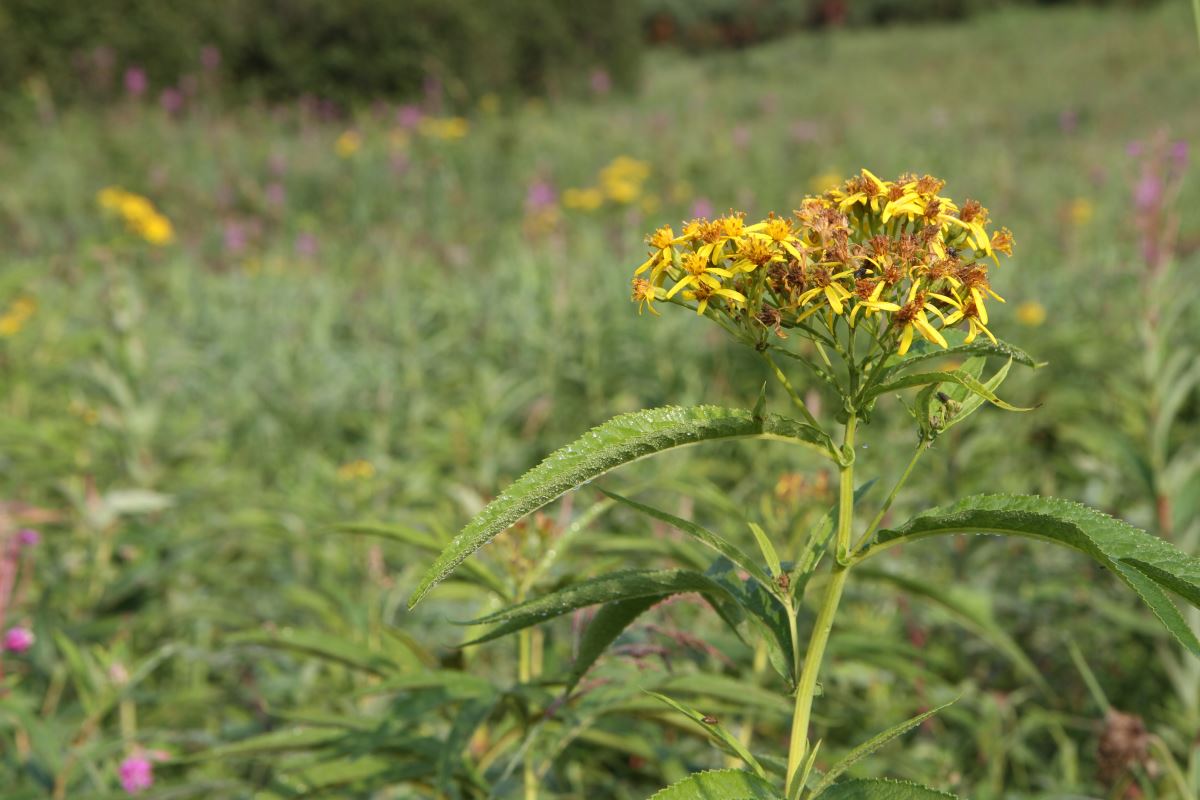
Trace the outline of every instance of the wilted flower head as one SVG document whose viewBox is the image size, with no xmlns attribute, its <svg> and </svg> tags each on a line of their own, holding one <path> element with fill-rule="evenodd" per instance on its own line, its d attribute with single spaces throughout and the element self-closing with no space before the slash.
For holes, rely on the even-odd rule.
<svg viewBox="0 0 1200 800">
<path fill-rule="evenodd" d="M 22 653 L 28 650 L 34 643 L 35 637 L 32 631 L 25 627 L 17 626 L 9 629 L 5 634 L 3 642 L 3 649 L 9 652 L 18 653 Z"/>
<path fill-rule="evenodd" d="M 989 288 L 988 259 L 998 264 L 998 253 L 1011 254 L 1012 234 L 1005 228 L 989 233 L 989 212 L 978 201 L 968 200 L 960 205 L 939 194 L 945 182 L 931 176 L 904 175 L 887 182 L 866 170 L 819 196 L 806 198 L 792 220 L 773 215 L 749 224 L 741 213 L 688 221 L 679 236 L 664 227 L 647 239 L 650 257 L 635 270 L 634 300 L 651 310 L 653 301 L 672 300 L 715 318 L 728 328 L 761 344 L 770 333 L 782 337 L 791 328 L 818 339 L 820 326 L 831 333 L 837 324 L 872 325 L 878 340 L 902 355 L 918 336 L 944 349 L 948 344 L 941 331 L 960 322 L 967 324 L 967 343 L 981 333 L 995 341 L 988 327 L 987 299 L 1003 300 Z"/>
</svg>

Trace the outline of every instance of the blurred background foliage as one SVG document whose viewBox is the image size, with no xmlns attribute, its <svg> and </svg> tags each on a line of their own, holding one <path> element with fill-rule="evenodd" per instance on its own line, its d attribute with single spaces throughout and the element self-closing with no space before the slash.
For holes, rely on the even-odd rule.
<svg viewBox="0 0 1200 800">
<path fill-rule="evenodd" d="M 893 519 L 971 491 L 1035 492 L 1084 500 L 1196 552 L 1200 506 L 1199 304 L 1200 194 L 1189 149 L 1200 140 L 1196 30 L 1184 4 L 979 8 L 964 20 L 942 3 L 828 3 L 805 8 L 805 18 L 728 35 L 726 4 L 418 3 L 408 6 L 426 25 L 370 24 L 373 2 L 175 5 L 156 3 L 55 4 L 12 0 L 0 6 L 7 116 L 0 137 L 0 548 L 5 625 L 31 630 L 33 646 L 0 654 L 0 785 L 4 798 L 119 796 L 123 762 L 153 753 L 156 797 L 510 797 L 518 789 L 508 764 L 531 729 L 546 797 L 640 798 L 688 771 L 724 763 L 700 736 L 640 693 L 656 687 L 730 720 L 767 750 L 784 747 L 788 701 L 762 656 L 688 599 L 657 607 L 617 642 L 577 700 L 557 706 L 552 682 L 569 669 L 585 615 L 554 621 L 541 632 L 542 674 L 520 682 L 512 641 L 458 649 L 472 631 L 455 625 L 526 589 L 533 594 L 619 566 L 704 566 L 686 542 L 583 491 L 482 553 L 480 566 L 409 614 L 403 602 L 432 550 L 541 455 L 618 412 L 668 403 L 751 406 L 765 377 L 759 361 L 685 313 L 638 317 L 627 293 L 646 231 L 699 213 L 783 211 L 864 165 L 883 175 L 912 170 L 946 176 L 951 196 L 980 198 L 1017 236 L 1016 257 L 996 272 L 995 330 L 1051 364 L 1010 377 L 1005 398 L 1039 409 L 1023 416 L 984 411 L 946 437 L 896 502 Z M 1200 672 L 1111 577 L 1065 552 L 983 538 L 913 546 L 889 557 L 877 579 L 852 585 L 816 709 L 825 763 L 889 724 L 960 695 L 960 702 L 858 770 L 930 782 L 968 797 L 1194 797 L 1200 790 Z M 782 447 L 728 443 L 693 449 L 607 477 L 604 484 L 745 540 L 748 519 L 785 538 L 823 514 L 832 500 L 828 476 Z M 864 474 L 897 475 L 913 441 L 898 404 L 882 402 L 859 456 Z M 851 15 L 884 22 L 899 7 L 934 16 L 920 23 L 850 28 Z M 796 7 L 741 3 L 742 20 Z M 555 555 L 534 586 L 520 585 L 549 551 Z M 20 529 L 40 530 L 40 544 L 16 547 Z M 348 535 L 347 520 L 384 526 Z"/>
<path fill-rule="evenodd" d="M 804 29 L 953 20 L 1003 5 L 1054 4 L 1063 0 L 694 0 L 572 0 L 498 0 L 482 3 L 465 0 L 229 0 L 176 4 L 144 0 L 111 0 L 101 3 L 60 3 L 53 0 L 8 0 L 0 6 L 0 86 L 15 88 L 34 81 L 59 100 L 98 100 L 121 93 L 121 75 L 131 67 L 143 71 L 152 91 L 187 86 L 202 78 L 201 53 L 220 54 L 220 70 L 229 80 L 223 85 L 236 96 L 275 100 L 311 95 L 342 104 L 419 96 L 431 80 L 440 82 L 449 101 L 461 107 L 487 93 L 562 94 L 585 90 L 590 74 L 602 69 L 620 88 L 632 88 L 638 79 L 644 43 L 676 45 L 687 50 L 745 46 Z M 1092 5 L 1142 6 L 1153 0 L 1092 0 Z"/>
</svg>

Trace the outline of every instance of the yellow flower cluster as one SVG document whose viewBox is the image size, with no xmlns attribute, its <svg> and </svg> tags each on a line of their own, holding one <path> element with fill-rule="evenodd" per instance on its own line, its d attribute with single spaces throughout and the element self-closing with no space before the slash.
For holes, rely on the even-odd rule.
<svg viewBox="0 0 1200 800">
<path fill-rule="evenodd" d="M 22 330 L 29 319 L 33 316 L 37 308 L 36 301 L 30 296 L 21 296 L 14 300 L 3 314 L 0 314 L 0 337 L 6 338 L 14 336 Z"/>
<path fill-rule="evenodd" d="M 337 155 L 342 158 L 348 158 L 354 155 L 361 149 L 362 143 L 362 137 L 360 133 L 354 130 L 348 130 L 341 133 L 335 142 L 334 148 Z"/>
<path fill-rule="evenodd" d="M 469 131 L 469 123 L 464 117 L 448 117 L 444 118 L 434 117 L 426 117 L 419 123 L 419 129 L 422 134 L 432 138 L 444 140 L 457 140 L 466 137 Z"/>
<path fill-rule="evenodd" d="M 1004 301 L 990 289 L 987 258 L 999 263 L 997 253 L 1011 255 L 1012 237 L 1008 229 L 988 233 L 988 210 L 972 199 L 959 205 L 939 194 L 945 182 L 930 176 L 903 175 L 891 182 L 865 171 L 819 196 L 806 198 L 792 220 L 776 216 L 748 225 L 741 213 L 687 222 L 679 236 L 667 225 L 648 237 L 649 257 L 637 268 L 633 282 L 633 299 L 654 313 L 654 301 L 692 302 L 697 313 L 715 315 L 759 336 L 769 329 L 782 338 L 786 329 L 809 329 L 821 321 L 831 332 L 840 318 L 853 327 L 866 319 L 903 354 L 908 351 L 916 334 L 944 348 L 948 345 L 940 330 L 965 321 L 970 342 L 980 333 L 996 340 L 988 327 L 987 298 Z"/>
<path fill-rule="evenodd" d="M 101 190 L 96 197 L 100 207 L 121 217 L 129 230 L 151 244 L 160 246 L 170 243 L 174 238 L 174 229 L 168 218 L 158 211 L 150 200 L 143 196 L 112 186 Z"/>
<path fill-rule="evenodd" d="M 340 481 L 346 482 L 358 480 L 366 480 L 375 476 L 375 468 L 369 461 L 358 459 L 343 464 L 338 467 L 337 476 Z"/>
<path fill-rule="evenodd" d="M 644 185 L 650 174 L 650 163 L 623 155 L 617 157 L 599 171 L 596 186 L 584 188 L 570 188 L 563 192 L 562 201 L 564 206 L 571 209 L 586 211 L 593 211 L 601 207 L 607 200 L 619 205 L 629 205 L 641 198 L 644 190 Z"/>
</svg>

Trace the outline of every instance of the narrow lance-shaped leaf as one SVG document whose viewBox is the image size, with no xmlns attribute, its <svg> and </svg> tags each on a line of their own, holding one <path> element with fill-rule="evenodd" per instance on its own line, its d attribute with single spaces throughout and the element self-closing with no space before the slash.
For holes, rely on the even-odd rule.
<svg viewBox="0 0 1200 800">
<path fill-rule="evenodd" d="M 650 596 L 626 599 L 607 603 L 598 611 L 586 629 L 580 642 L 577 655 L 566 688 L 567 694 L 571 691 L 603 653 L 633 621 L 646 611 L 665 598 L 667 595 L 650 595 Z"/>
<path fill-rule="evenodd" d="M 947 703 L 917 715 L 886 730 L 857 746 L 824 774 L 809 795 L 810 800 L 814 800 L 833 785 L 836 780 L 857 762 L 873 753 L 891 741 L 906 733 L 954 702 Z"/>
<path fill-rule="evenodd" d="M 412 607 L 435 585 L 448 576 L 462 561 L 514 523 L 571 490 L 619 466 L 670 449 L 709 441 L 748 438 L 777 439 L 799 444 L 836 459 L 837 450 L 827 433 L 811 426 L 778 415 L 756 416 L 753 412 L 710 406 L 691 407 L 669 407 L 641 411 L 616 417 L 554 453 L 524 475 L 485 508 L 450 543 L 423 576 L 408 605 Z"/>
<path fill-rule="evenodd" d="M 955 504 L 923 512 L 896 529 L 878 531 L 873 542 L 853 560 L 862 560 L 892 545 L 936 535 L 962 533 L 987 533 L 1022 536 L 1067 546 L 1085 553 L 1115 573 L 1141 597 L 1173 636 L 1195 655 L 1200 656 L 1200 643 L 1164 589 L 1174 592 L 1194 606 L 1200 607 L 1200 559 L 1187 555 L 1167 542 L 1108 515 L 1066 500 L 1036 496 L 984 495 L 967 498 Z"/>
<path fill-rule="evenodd" d="M 982 397 L 992 404 L 1009 411 L 1028 411 L 1032 408 L 1014 406 L 996 396 L 994 392 L 974 377 L 959 371 L 942 371 L 908 374 L 889 382 L 872 388 L 864 399 L 870 400 L 887 393 L 917 386 L 925 386 L 932 383 L 949 382 L 957 384 Z"/>
<path fill-rule="evenodd" d="M 771 578 L 753 558 L 735 544 L 695 523 L 660 510 L 634 501 L 617 494 L 601 489 L 605 495 L 642 513 L 666 523 L 687 534 L 724 556 L 744 570 L 754 579 L 770 591 L 775 591 L 775 583 Z"/>
<path fill-rule="evenodd" d="M 535 599 L 524 602 L 475 620 L 471 624 L 494 624 L 498 626 L 467 644 L 478 644 L 506 635 L 580 608 L 613 601 L 646 597 L 657 597 L 692 592 L 729 598 L 728 590 L 716 581 L 700 573 L 688 570 L 668 569 L 664 570 L 628 570 L 616 572 L 580 582 Z"/>
<path fill-rule="evenodd" d="M 686 704 L 656 692 L 646 692 L 650 695 L 696 722 L 703 730 L 719 742 L 727 752 L 741 759 L 760 777 L 765 778 L 766 772 L 755 756 L 714 717 L 705 714 Z"/>
</svg>

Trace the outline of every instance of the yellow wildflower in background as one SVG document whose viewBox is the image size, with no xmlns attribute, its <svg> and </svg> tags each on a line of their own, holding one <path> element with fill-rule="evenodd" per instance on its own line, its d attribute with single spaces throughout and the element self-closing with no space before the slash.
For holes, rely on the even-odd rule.
<svg viewBox="0 0 1200 800">
<path fill-rule="evenodd" d="M 97 195 L 97 203 L 101 208 L 122 218 L 128 230 L 136 234 L 149 243 L 158 246 L 166 245 L 174 240 L 174 228 L 169 219 L 159 211 L 148 198 L 115 186 L 103 188 Z"/>
<path fill-rule="evenodd" d="M 1091 201 L 1086 198 L 1077 198 L 1070 203 L 1067 209 L 1067 216 L 1069 221 L 1074 225 L 1078 227 L 1082 227 L 1090 222 L 1094 215 L 1094 207 Z"/>
<path fill-rule="evenodd" d="M 815 194 L 820 194 L 838 186 L 842 182 L 842 178 L 839 173 L 831 171 L 826 171 L 813 176 L 809 181 L 809 190 Z"/>
<path fill-rule="evenodd" d="M 599 183 L 607 198 L 621 204 L 630 204 L 641 196 L 643 185 L 650 173 L 650 163 L 622 155 L 614 159 L 599 172 Z"/>
<path fill-rule="evenodd" d="M 583 189 L 573 188 L 566 189 L 563 193 L 562 200 L 564 207 L 571 209 L 585 211 L 593 211 L 597 209 L 603 204 L 604 196 L 600 189 L 593 187 Z"/>
<path fill-rule="evenodd" d="M 455 140 L 464 138 L 469 132 L 469 122 L 463 117 L 438 118 L 434 117 L 425 117 L 420 124 L 420 131 L 423 135 L 440 140 Z"/>
<path fill-rule="evenodd" d="M 1042 304 L 1036 301 L 1028 301 L 1017 307 L 1017 316 L 1018 322 L 1024 325 L 1032 327 L 1037 327 L 1043 324 L 1047 316 L 1047 310 Z"/>
<path fill-rule="evenodd" d="M 348 158 L 354 155 L 361 149 L 362 143 L 362 137 L 357 131 L 351 130 L 347 130 L 340 135 L 336 141 L 334 148 L 337 155 L 342 158 Z"/>
<path fill-rule="evenodd" d="M 373 465 L 368 461 L 361 459 L 357 459 L 341 465 L 337 471 L 337 476 L 339 480 L 346 482 L 357 480 L 366 480 L 374 477 L 376 471 Z"/>
<path fill-rule="evenodd" d="M 33 316 L 37 307 L 36 302 L 32 297 L 22 296 L 13 301 L 8 308 L 0 317 L 0 337 L 8 338 L 14 336 L 22 330 L 29 319 Z"/>
</svg>

